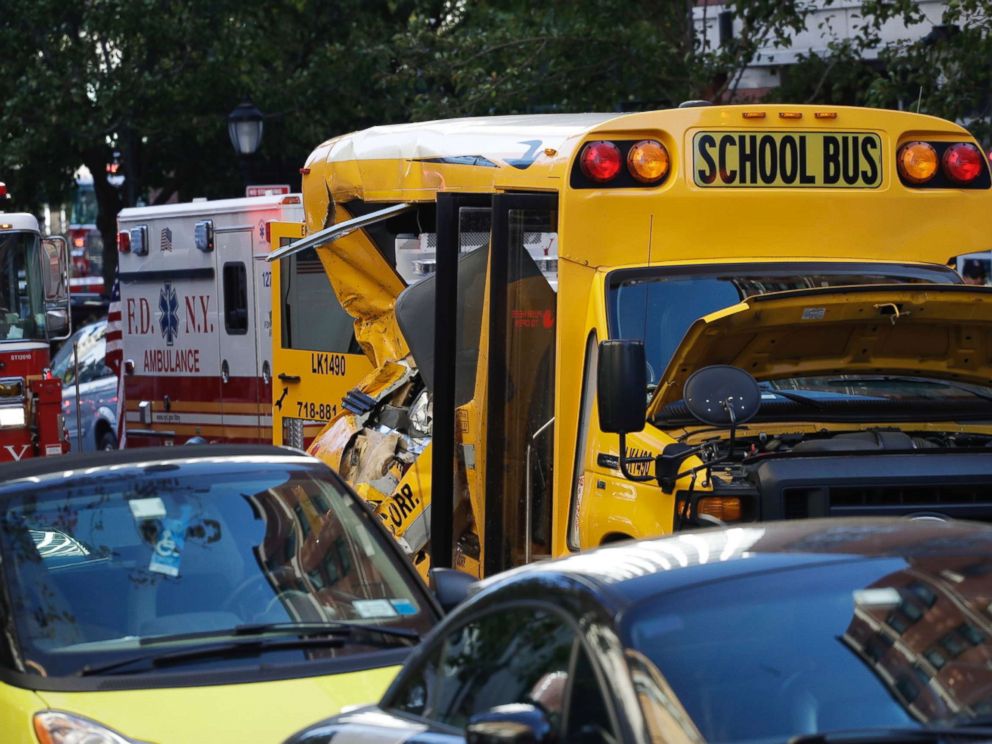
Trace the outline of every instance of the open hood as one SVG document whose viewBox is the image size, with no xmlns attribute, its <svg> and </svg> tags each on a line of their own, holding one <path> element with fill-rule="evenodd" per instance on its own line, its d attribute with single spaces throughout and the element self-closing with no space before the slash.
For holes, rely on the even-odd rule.
<svg viewBox="0 0 992 744">
<path fill-rule="evenodd" d="M 992 381 L 992 289 L 961 285 L 919 284 L 897 284 L 823 288 L 758 295 L 694 321 L 674 354 L 648 407 L 648 419 L 657 415 L 665 405 L 681 399 L 686 378 L 694 371 L 707 365 L 726 364 L 742 368 L 759 380 L 838 374 L 901 374 L 989 385 Z"/>
</svg>

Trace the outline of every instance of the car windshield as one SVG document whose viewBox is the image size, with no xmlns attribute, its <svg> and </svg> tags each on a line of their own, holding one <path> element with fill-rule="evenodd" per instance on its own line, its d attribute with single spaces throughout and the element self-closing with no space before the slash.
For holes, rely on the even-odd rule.
<svg viewBox="0 0 992 744">
<path fill-rule="evenodd" d="M 954 725 L 987 718 L 992 709 L 992 631 L 988 611 L 992 590 L 992 557 L 976 553 L 969 557 L 885 558 L 823 564 L 701 585 L 641 601 L 626 617 L 623 631 L 629 645 L 650 661 L 669 684 L 707 742 L 785 742 L 793 736 L 834 731 Z"/>
<path fill-rule="evenodd" d="M 275 649 L 272 654 L 207 658 L 201 664 L 237 666 L 302 662 L 308 659 L 346 656 L 420 635 L 433 624 L 433 608 L 375 528 L 374 518 L 326 473 L 303 458 L 292 457 L 254 462 L 206 459 L 121 466 L 0 487 L 4 507 L 0 523 L 0 550 L 17 658 L 24 670 L 52 677 L 78 674 L 147 652 L 149 645 L 203 644 L 205 634 L 214 643 L 233 637 L 247 625 L 276 624 L 282 632 L 295 626 L 340 622 L 398 631 L 390 636 L 360 627 L 352 641 L 300 649 Z"/>
<path fill-rule="evenodd" d="M 46 333 L 38 234 L 27 232 L 0 232 L 0 339 L 44 338 Z"/>
<path fill-rule="evenodd" d="M 947 283 L 959 281 L 955 272 L 940 267 L 924 268 L 899 265 L 816 264 L 803 271 L 803 264 L 739 265 L 721 266 L 692 273 L 660 269 L 613 272 L 608 289 L 608 314 L 611 338 L 638 339 L 644 341 L 650 386 L 656 385 L 686 332 L 695 320 L 716 311 L 736 304 L 753 295 L 792 290 L 848 285 L 936 282 Z"/>
</svg>

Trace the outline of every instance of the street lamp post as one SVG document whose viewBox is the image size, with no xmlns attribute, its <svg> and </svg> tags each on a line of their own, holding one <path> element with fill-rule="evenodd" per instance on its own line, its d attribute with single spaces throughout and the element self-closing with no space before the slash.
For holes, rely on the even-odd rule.
<svg viewBox="0 0 992 744">
<path fill-rule="evenodd" d="M 250 99 L 246 98 L 228 115 L 228 130 L 231 143 L 239 157 L 242 173 L 246 186 L 251 182 L 248 165 L 249 159 L 253 157 L 258 150 L 262 137 L 264 125 L 262 112 L 252 103 Z"/>
</svg>

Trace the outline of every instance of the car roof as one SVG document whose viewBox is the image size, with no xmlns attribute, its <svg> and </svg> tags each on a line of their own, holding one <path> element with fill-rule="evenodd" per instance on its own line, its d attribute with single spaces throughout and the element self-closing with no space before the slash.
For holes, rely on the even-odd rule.
<svg viewBox="0 0 992 744">
<path fill-rule="evenodd" d="M 554 560 L 524 566 L 479 582 L 479 590 L 512 591 L 519 582 L 547 582 L 550 576 L 587 586 L 592 592 L 610 595 L 611 603 L 620 607 L 633 604 L 646 597 L 704 583 L 754 574 L 829 563 L 915 557 L 992 556 L 992 526 L 976 522 L 925 520 L 902 518 L 828 518 L 745 524 L 728 528 L 688 531 L 664 538 L 624 542 Z"/>
<path fill-rule="evenodd" d="M 38 457 L 0 466 L 0 488 L 14 480 L 51 475 L 78 470 L 89 470 L 121 465 L 126 466 L 160 462 L 167 463 L 213 459 L 255 458 L 261 461 L 291 458 L 326 468 L 320 461 L 298 450 L 267 445 L 215 444 L 165 446 L 85 453 L 68 454 L 55 457 Z"/>
</svg>

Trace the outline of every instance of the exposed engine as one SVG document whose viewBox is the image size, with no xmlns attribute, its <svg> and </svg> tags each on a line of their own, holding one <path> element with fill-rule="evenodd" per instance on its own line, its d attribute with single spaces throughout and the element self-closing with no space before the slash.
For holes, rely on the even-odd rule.
<svg viewBox="0 0 992 744">
<path fill-rule="evenodd" d="M 987 519 L 992 503 L 992 437 L 975 433 L 874 429 L 854 432 L 738 435 L 732 451 L 728 453 L 726 439 L 706 442 L 699 454 L 704 463 L 712 463 L 698 471 L 695 487 L 713 488 L 705 493 L 680 491 L 682 504 L 704 496 L 740 496 L 744 519 L 763 520 L 834 516 L 902 515 Z"/>
</svg>

